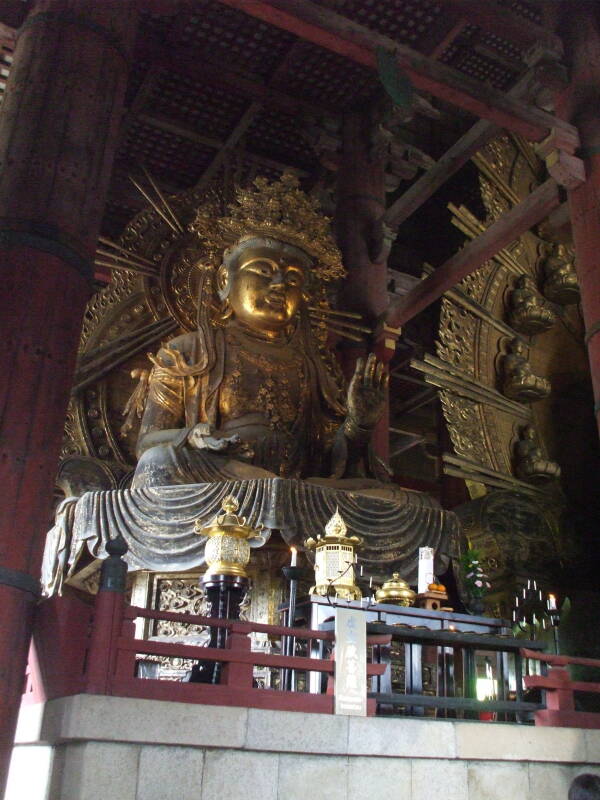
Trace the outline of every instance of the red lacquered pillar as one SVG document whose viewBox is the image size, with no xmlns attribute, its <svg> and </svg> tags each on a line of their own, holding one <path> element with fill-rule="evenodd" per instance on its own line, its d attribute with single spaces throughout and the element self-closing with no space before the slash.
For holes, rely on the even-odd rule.
<svg viewBox="0 0 600 800">
<path fill-rule="evenodd" d="M 581 155 L 586 165 L 586 181 L 568 193 L 572 228 L 576 254 L 576 267 L 581 293 L 581 300 L 594 396 L 596 419 L 600 430 L 600 22 L 598 4 L 574 2 L 566 6 L 560 31 L 564 35 L 565 47 L 571 74 L 571 84 L 558 103 L 557 111 L 577 126 L 581 139 Z"/>
<path fill-rule="evenodd" d="M 135 4 L 76 0 L 37 0 L 21 28 L 0 116 L 0 259 L 3 284 L 3 307 L 0 319 L 0 625 L 0 796 L 4 788 L 21 693 L 44 535 L 49 526 L 52 492 L 84 308 L 91 286 L 93 257 L 115 150 L 135 26 Z"/>
</svg>

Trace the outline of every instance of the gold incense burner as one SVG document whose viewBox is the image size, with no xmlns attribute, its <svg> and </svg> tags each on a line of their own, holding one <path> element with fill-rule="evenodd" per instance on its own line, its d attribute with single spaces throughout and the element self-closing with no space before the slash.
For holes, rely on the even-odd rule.
<svg viewBox="0 0 600 800">
<path fill-rule="evenodd" d="M 416 594 L 410 587 L 407 582 L 400 577 L 399 573 L 395 572 L 377 591 L 375 596 L 378 603 L 387 603 L 407 607 L 413 604 Z"/>
<path fill-rule="evenodd" d="M 239 504 L 233 496 L 229 495 L 223 500 L 222 507 L 223 513 L 217 515 L 213 521 L 206 526 L 201 526 L 198 520 L 195 525 L 195 533 L 208 537 L 205 547 L 205 558 L 208 568 L 203 577 L 204 582 L 218 575 L 227 575 L 249 579 L 245 568 L 250 560 L 250 539 L 263 539 L 260 531 L 246 524 L 246 517 L 239 517 L 235 512 L 239 509 Z"/>
<path fill-rule="evenodd" d="M 328 596 L 333 593 L 336 597 L 346 600 L 360 600 L 362 596 L 361 592 L 355 581 L 355 548 L 363 544 L 362 537 L 347 534 L 347 527 L 337 508 L 335 513 L 325 527 L 325 535 L 307 539 L 304 544 L 307 549 L 315 551 L 315 585 L 310 588 L 309 593 L 324 596 Z"/>
</svg>

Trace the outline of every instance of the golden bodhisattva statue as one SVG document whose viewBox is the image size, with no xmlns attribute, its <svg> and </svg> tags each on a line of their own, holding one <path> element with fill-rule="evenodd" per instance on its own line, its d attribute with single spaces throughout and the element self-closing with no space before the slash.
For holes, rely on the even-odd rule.
<svg viewBox="0 0 600 800">
<path fill-rule="evenodd" d="M 518 332 L 531 335 L 550 329 L 556 321 L 556 315 L 537 291 L 532 279 L 528 276 L 522 274 L 517 280 L 509 299 L 510 309 L 508 320 L 510 325 Z"/>
<path fill-rule="evenodd" d="M 580 293 L 578 281 L 574 265 L 574 259 L 564 244 L 556 244 L 548 256 L 543 262 L 542 266 L 544 278 L 542 289 L 545 297 L 551 301 L 563 305 L 573 304 L 579 301 Z"/>
<path fill-rule="evenodd" d="M 342 479 L 354 480 L 355 484 L 376 486 L 384 474 L 368 450 L 371 432 L 382 414 L 387 376 L 373 355 L 359 360 L 347 393 L 336 363 L 315 335 L 308 309 L 321 302 L 326 316 L 323 285 L 344 274 L 340 255 L 329 232 L 327 219 L 317 212 L 312 200 L 299 190 L 293 177 L 286 177 L 274 184 L 259 179 L 253 188 L 240 190 L 230 215 L 215 219 L 207 208 L 201 208 L 190 228 L 198 240 L 200 259 L 195 266 L 201 272 L 197 330 L 172 339 L 154 357 L 138 442 L 139 460 L 133 481 L 133 488 L 270 477 L 311 478 L 327 483 Z"/>
<path fill-rule="evenodd" d="M 539 483 L 559 478 L 561 474 L 560 466 L 544 456 L 538 443 L 534 427 L 528 424 L 523 429 L 515 446 L 515 470 L 518 477 L 534 483 Z"/>
<path fill-rule="evenodd" d="M 346 274 L 327 219 L 290 174 L 272 183 L 259 177 L 250 188 L 239 189 L 226 214 L 217 194 L 186 196 L 172 201 L 182 220 L 177 226 L 165 226 L 149 211 L 131 223 L 123 237 L 130 250 L 158 265 L 159 276 L 150 288 L 148 303 L 160 295 L 162 308 L 183 331 L 150 356 L 150 371 L 137 360 L 131 374 L 140 381 L 126 406 L 122 434 L 137 443 L 138 460 L 131 485 L 112 491 L 91 483 L 79 498 L 67 499 L 48 538 L 44 559 L 45 588 L 50 595 L 58 584 L 54 576 L 72 570 L 85 549 L 96 556 L 117 528 L 130 547 L 126 557 L 131 568 L 167 572 L 191 571 L 214 557 L 214 547 L 234 547 L 213 525 L 225 502 L 238 504 L 241 517 L 262 536 L 247 540 L 252 549 L 277 530 L 289 546 L 301 547 L 307 537 L 319 536 L 337 506 L 348 522 L 349 530 L 363 540 L 363 556 L 376 577 L 397 569 L 409 580 L 417 580 L 419 547 L 434 547 L 443 572 L 459 530 L 454 513 L 442 510 L 432 497 L 391 484 L 386 468 L 372 453 L 369 439 L 383 411 L 387 376 L 373 355 L 360 359 L 347 387 L 328 342 L 329 330 L 352 335 L 368 332 L 352 312 L 330 307 L 334 284 Z M 227 575 L 226 559 L 218 557 L 219 571 Z M 246 543 L 239 551 L 247 557 Z"/>
<path fill-rule="evenodd" d="M 550 394 L 551 388 L 549 381 L 533 373 L 531 366 L 525 355 L 525 345 L 520 339 L 514 338 L 508 346 L 508 353 L 504 356 L 502 365 L 503 375 L 502 392 L 508 398 L 524 402 L 532 402 L 546 397 Z"/>
</svg>

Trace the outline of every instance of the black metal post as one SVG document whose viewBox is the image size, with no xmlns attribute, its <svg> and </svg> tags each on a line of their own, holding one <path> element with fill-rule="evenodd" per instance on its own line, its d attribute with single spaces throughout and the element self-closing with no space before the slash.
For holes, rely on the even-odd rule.
<svg viewBox="0 0 600 800">
<path fill-rule="evenodd" d="M 295 617 L 298 580 L 303 571 L 298 567 L 287 566 L 282 568 L 283 573 L 289 584 L 289 599 L 286 625 L 291 628 L 294 627 Z M 295 691 L 296 687 L 296 674 L 294 670 L 283 669 L 281 675 L 281 690 L 286 690 Z M 283 639 L 283 654 L 286 656 L 293 656 L 295 649 L 295 638 L 291 636 L 285 636 Z"/>
<path fill-rule="evenodd" d="M 211 608 L 209 614 L 210 618 L 235 620 L 239 619 L 241 602 L 250 585 L 249 579 L 244 577 L 229 575 L 212 575 L 206 580 L 202 579 L 202 585 Z M 189 682 L 219 684 L 222 664 L 218 662 L 201 661 L 193 666 Z M 210 636 L 209 647 L 222 649 L 226 647 L 227 633 L 226 628 L 212 627 Z"/>
<path fill-rule="evenodd" d="M 100 588 L 105 590 L 121 592 L 125 592 L 128 568 L 127 563 L 123 560 L 123 556 L 128 552 L 128 545 L 120 533 L 116 537 L 107 541 L 105 547 L 106 551 L 109 555 L 102 563 L 101 567 Z"/>
</svg>

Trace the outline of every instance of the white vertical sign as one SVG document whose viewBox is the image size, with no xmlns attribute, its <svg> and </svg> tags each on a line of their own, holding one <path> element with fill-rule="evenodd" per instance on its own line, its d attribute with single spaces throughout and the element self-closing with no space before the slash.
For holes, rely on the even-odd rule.
<svg viewBox="0 0 600 800">
<path fill-rule="evenodd" d="M 419 550 L 418 573 L 418 593 L 421 594 L 427 592 L 429 584 L 433 582 L 434 578 L 434 549 L 430 547 L 420 547 Z"/>
<path fill-rule="evenodd" d="M 366 631 L 366 616 L 364 612 L 358 609 L 344 608 L 337 606 L 335 617 L 335 714 L 366 716 L 367 712 Z"/>
</svg>

